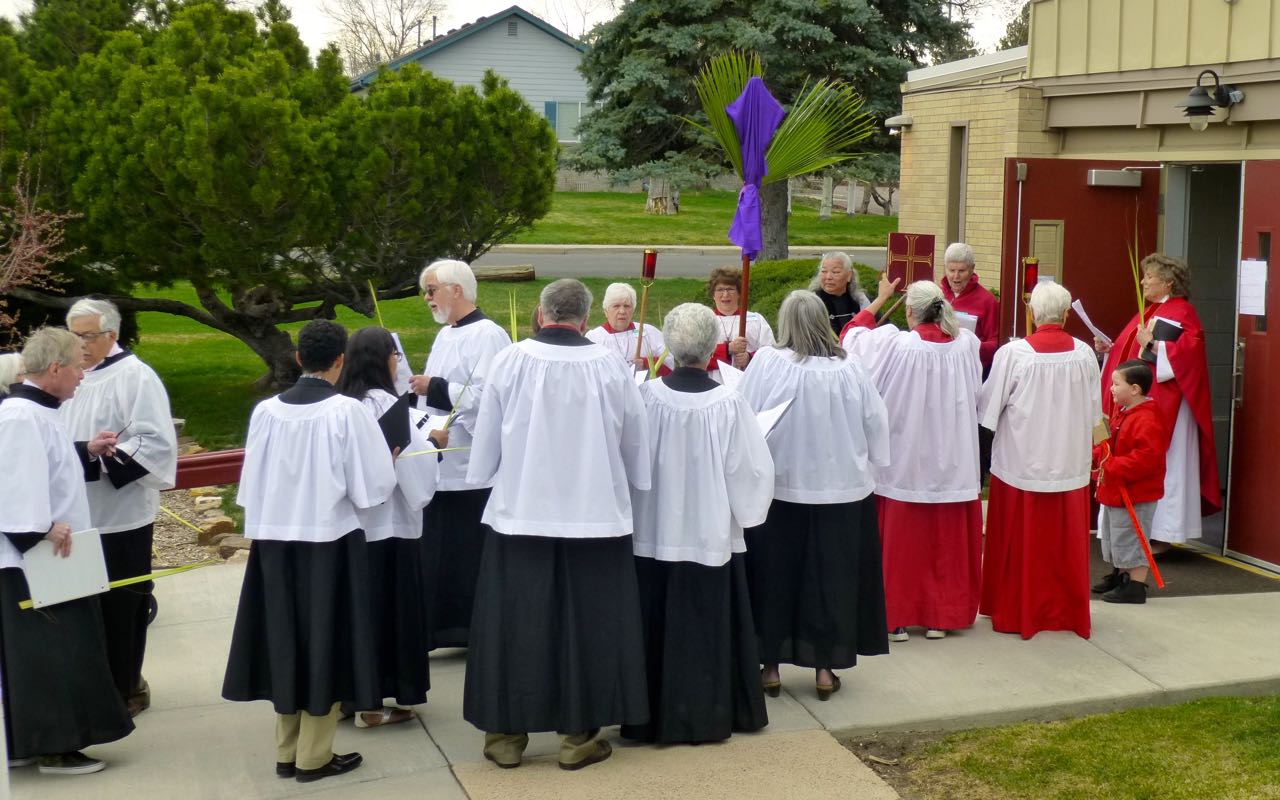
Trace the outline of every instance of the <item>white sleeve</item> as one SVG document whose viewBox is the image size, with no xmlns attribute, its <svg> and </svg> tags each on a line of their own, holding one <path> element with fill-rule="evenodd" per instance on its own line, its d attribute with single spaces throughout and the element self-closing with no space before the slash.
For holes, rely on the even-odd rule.
<svg viewBox="0 0 1280 800">
<path fill-rule="evenodd" d="M 126 438 L 116 445 L 149 473 L 138 480 L 139 484 L 150 489 L 165 490 L 173 487 L 176 477 L 177 441 L 169 400 L 164 386 L 158 375 L 145 364 L 138 372 L 138 380 L 132 384 L 132 408 L 125 412 L 130 423 Z"/>
<path fill-rule="evenodd" d="M 1163 383 L 1175 378 L 1173 367 L 1167 355 L 1167 343 L 1164 341 L 1157 341 L 1155 350 L 1157 358 L 1156 364 L 1155 377 L 1157 382 Z"/>
<path fill-rule="evenodd" d="M 768 377 L 770 362 L 777 357 L 775 350 L 764 350 L 750 361 L 738 386 L 738 390 L 754 413 L 758 413 L 766 408 L 770 390 L 773 384 Z"/>
<path fill-rule="evenodd" d="M 450 382 L 448 386 L 449 399 L 458 412 L 457 419 L 469 433 L 474 434 L 476 412 L 480 406 L 484 388 L 494 356 L 511 344 L 508 335 L 499 328 L 488 330 L 478 346 L 474 366 L 471 371 L 470 382 Z"/>
<path fill-rule="evenodd" d="M 1008 348 L 1001 348 L 996 351 L 989 377 L 983 385 L 979 396 L 978 411 L 978 419 L 981 426 L 993 431 L 997 430 L 998 424 L 1009 398 L 1017 384 L 1015 372 L 1011 367 L 1012 353 Z"/>
<path fill-rule="evenodd" d="M 411 508 L 420 509 L 425 508 L 433 497 L 437 487 L 439 467 L 437 455 L 428 453 L 424 455 L 403 457 L 396 459 L 395 466 L 397 484 Z M 434 444 L 428 437 L 429 430 L 417 427 L 417 423 L 428 416 L 415 409 L 410 409 L 411 441 L 409 452 L 434 449 Z"/>
<path fill-rule="evenodd" d="M 624 370 L 621 390 L 623 427 L 621 439 L 622 456 L 629 483 L 637 490 L 647 490 L 651 488 L 651 460 L 647 413 L 637 385 L 628 370 Z"/>
<path fill-rule="evenodd" d="M 468 431 L 473 436 L 466 480 L 470 484 L 483 485 L 493 480 L 499 468 L 501 457 L 501 435 L 503 411 L 502 396 L 507 375 L 506 369 L 509 358 L 499 358 L 489 365 L 493 370 L 494 380 L 490 381 L 488 388 L 480 397 L 473 428 Z"/>
<path fill-rule="evenodd" d="M 0 482 L 0 531 L 11 533 L 26 533 L 48 531 L 56 520 L 52 520 L 51 473 L 49 452 L 37 426 L 29 420 L 10 419 L 0 425 L 0 449 L 17 469 L 7 468 L 4 480 Z"/>
<path fill-rule="evenodd" d="M 376 420 L 368 409 L 353 400 L 352 411 L 346 415 L 346 425 L 343 470 L 347 495 L 357 508 L 369 508 L 387 501 L 396 487 L 396 475 L 391 455 L 386 446 L 386 441 Z"/>
<path fill-rule="evenodd" d="M 771 347 L 775 345 L 775 338 L 772 330 L 766 318 L 762 315 L 757 316 L 759 324 L 757 341 L 749 349 L 756 351 L 766 347 Z"/>
<path fill-rule="evenodd" d="M 857 382 L 862 392 L 862 419 L 864 434 L 868 444 L 868 457 L 871 464 L 878 467 L 888 467 L 891 462 L 890 435 L 887 407 L 873 383 L 856 363 L 853 369 L 858 373 Z"/>
<path fill-rule="evenodd" d="M 725 472 L 730 510 L 740 527 L 752 527 L 763 524 L 772 501 L 775 483 L 775 469 L 770 450 L 749 406 L 744 398 L 737 396 L 733 400 L 737 412 L 736 419 L 730 428 L 728 449 L 725 455 Z"/>
<path fill-rule="evenodd" d="M 875 328 L 855 327 L 850 329 L 842 341 L 842 345 L 866 371 L 873 379 L 880 364 L 894 349 L 894 341 L 901 332 L 889 322 Z"/>
</svg>

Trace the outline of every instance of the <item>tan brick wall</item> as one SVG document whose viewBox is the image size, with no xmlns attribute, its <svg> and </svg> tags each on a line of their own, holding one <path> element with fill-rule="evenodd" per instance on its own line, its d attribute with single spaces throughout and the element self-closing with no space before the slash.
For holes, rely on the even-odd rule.
<svg viewBox="0 0 1280 800">
<path fill-rule="evenodd" d="M 998 286 L 1002 228 L 1004 159 L 1015 156 L 1051 156 L 1057 153 L 1056 135 L 1043 132 L 1044 107 L 1038 90 L 1018 84 L 993 84 L 959 90 L 905 95 L 902 111 L 913 118 L 913 125 L 903 133 L 900 231 L 935 234 L 941 251 L 945 247 L 950 130 L 955 122 L 968 124 L 968 143 L 963 238 L 974 248 L 982 281 L 989 287 Z"/>
</svg>

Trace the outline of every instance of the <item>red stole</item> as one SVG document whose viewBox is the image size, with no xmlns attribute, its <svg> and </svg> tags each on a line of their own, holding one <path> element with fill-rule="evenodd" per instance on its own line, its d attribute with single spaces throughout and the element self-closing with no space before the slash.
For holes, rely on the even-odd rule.
<svg viewBox="0 0 1280 800">
<path fill-rule="evenodd" d="M 937 323 L 931 322 L 916 325 L 912 330 L 924 341 L 935 343 L 949 343 L 953 341 L 954 337 L 945 333 Z"/>
<path fill-rule="evenodd" d="M 1075 346 L 1075 339 L 1065 332 L 1061 324 L 1050 323 L 1036 326 L 1034 333 L 1026 337 L 1026 341 L 1036 353 L 1052 353 L 1071 352 Z"/>
</svg>

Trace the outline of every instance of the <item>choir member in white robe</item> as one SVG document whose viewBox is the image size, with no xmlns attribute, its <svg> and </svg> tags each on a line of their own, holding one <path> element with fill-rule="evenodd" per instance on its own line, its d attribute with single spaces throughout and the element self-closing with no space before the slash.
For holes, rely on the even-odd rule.
<svg viewBox="0 0 1280 800">
<path fill-rule="evenodd" d="M 994 432 L 980 612 L 991 617 L 993 629 L 1030 638 L 1041 630 L 1068 630 L 1086 639 L 1090 636 L 1089 547 L 1089 494 L 1092 430 L 1104 418 L 1098 393 L 1099 367 L 1091 347 L 1063 331 L 1072 295 L 1058 283 L 1040 283 L 1030 297 L 1036 332 L 998 348 L 979 402 L 979 422 Z"/>
<path fill-rule="evenodd" d="M 646 643 L 650 720 L 646 725 L 622 727 L 624 737 L 667 744 L 709 742 L 728 738 L 733 731 L 756 731 L 768 723 L 758 668 L 759 660 L 745 567 L 743 527 L 764 523 L 773 495 L 774 472 L 771 454 L 750 406 L 738 392 L 711 380 L 705 368 L 718 341 L 716 318 L 706 306 L 690 302 L 673 308 L 664 321 L 669 347 L 679 366 L 668 376 L 643 383 L 639 389 L 648 417 L 651 489 L 631 489 L 635 531 L 633 537 Z"/>
<path fill-rule="evenodd" d="M 153 530 L 162 490 L 172 488 L 176 477 L 177 441 L 167 392 L 157 373 L 135 355 L 119 346 L 120 313 L 110 301 L 86 298 L 73 303 L 66 318 L 68 328 L 84 341 L 86 374 L 73 399 L 63 405 L 61 410 L 73 440 L 84 440 L 103 430 L 117 431 L 121 441 L 113 458 L 100 459 L 88 475 L 87 491 L 93 527 L 100 531 L 110 581 L 150 574 L 152 570 Z M 150 690 L 142 674 L 152 585 L 150 581 L 110 590 L 101 599 L 107 647 L 114 678 L 133 715 L 150 707 Z"/>
<path fill-rule="evenodd" d="M 833 670 L 856 666 L 857 657 L 888 653 L 879 535 L 877 531 L 873 469 L 890 463 L 886 407 L 863 369 L 836 343 L 823 302 L 812 292 L 796 291 L 787 296 L 779 312 L 779 347 L 759 350 L 739 388 L 756 413 L 793 401 L 768 438 L 775 467 L 774 499 L 764 524 L 746 531 L 748 582 L 763 663 L 762 682 L 771 695 L 780 687 L 779 663 L 815 668 L 818 699 L 825 700 L 841 686 Z"/>
<path fill-rule="evenodd" d="M 588 339 L 615 352 L 627 363 L 635 363 L 635 370 L 648 369 L 663 359 L 658 374 L 665 377 L 676 364 L 670 353 L 664 356 L 665 345 L 662 330 L 652 325 L 644 325 L 642 334 L 639 326 L 633 321 L 636 305 L 636 292 L 629 284 L 619 282 L 610 284 L 606 290 L 602 304 L 606 319 L 604 323 L 588 331 L 586 335 Z M 636 354 L 638 343 L 641 349 L 639 359 Z"/>
<path fill-rule="evenodd" d="M 857 315 L 845 333 L 844 344 L 868 370 L 887 406 L 895 410 L 889 421 L 893 463 L 877 470 L 876 489 L 883 550 L 887 620 L 894 641 L 906 641 L 908 627 L 925 627 L 927 639 L 943 638 L 947 631 L 969 627 L 976 618 L 981 588 L 982 517 L 978 450 L 977 399 L 981 384 L 980 342 L 972 332 L 957 326 L 954 313 L 936 284 L 922 280 L 909 285 L 906 294 L 908 332 L 887 324 L 877 328 L 874 315 L 894 293 L 895 283 L 882 276 L 877 300 Z"/>
<path fill-rule="evenodd" d="M 363 710 L 382 706 L 368 548 L 357 512 L 389 501 L 397 484 L 393 460 L 377 422 L 359 401 L 340 395 L 332 385 L 341 372 L 347 335 L 339 324 L 316 319 L 299 331 L 297 356 L 303 374 L 294 387 L 255 406 L 250 422 L 237 501 L 245 510 L 245 535 L 252 543 L 234 628 L 222 697 L 235 701 L 271 700 L 276 713 L 276 769 L 279 776 L 310 782 L 356 769 L 363 760 L 358 753 L 335 755 L 332 749 L 341 702 Z"/>
<path fill-rule="evenodd" d="M 428 662 L 429 641 L 419 539 L 422 533 L 423 511 L 433 497 L 438 479 L 438 454 L 425 452 L 447 445 L 448 435 L 444 430 L 428 431 L 426 415 L 408 404 L 412 394 L 399 398 L 395 395 L 397 366 L 401 357 L 391 334 L 384 328 L 370 326 L 353 333 L 348 343 L 338 391 L 357 400 L 378 420 L 390 449 L 404 448 L 395 465 L 397 486 L 387 503 L 355 510 L 368 545 L 373 614 L 377 628 L 377 650 L 383 698 L 393 698 L 400 707 L 424 703 L 429 685 Z M 382 706 L 356 713 L 356 727 L 371 727 L 407 721 L 415 716 L 410 709 Z"/>
<path fill-rule="evenodd" d="M 423 269 L 419 283 L 434 320 L 444 325 L 434 340 L 422 375 L 410 379 L 421 409 L 434 416 L 447 416 L 456 409 L 457 415 L 449 428 L 450 446 L 460 450 L 442 454 L 437 491 L 425 512 L 422 538 L 424 580 L 432 649 L 468 646 L 476 579 L 487 529 L 481 520 L 493 483 L 472 484 L 467 481 L 471 442 L 476 422 L 476 413 L 487 384 L 490 360 L 512 342 L 506 331 L 476 307 L 477 281 L 469 266 L 460 261 L 440 260 Z"/>
<path fill-rule="evenodd" d="M 81 341 L 65 330 L 45 328 L 28 338 L 23 354 L 30 371 L 25 382 L 14 386 L 0 407 L 0 446 L 6 457 L 5 479 L 0 482 L 0 673 L 3 677 L 3 710 L 7 756 L 11 769 L 38 761 L 41 773 L 76 774 L 100 771 L 106 764 L 79 752 L 83 748 L 124 738 L 134 727 L 123 700 L 114 687 L 104 641 L 98 595 L 33 610 L 18 607 L 29 595 L 23 569 L 25 552 L 46 539 L 61 553 L 70 552 L 71 534 L 91 527 L 84 473 L 91 459 L 111 453 L 116 437 L 107 431 L 74 445 L 58 409 L 73 394 L 83 375 Z"/>
<path fill-rule="evenodd" d="M 0 400 L 8 394 L 11 385 L 23 383 L 25 376 L 20 353 L 13 352 L 0 354 Z"/>
<path fill-rule="evenodd" d="M 745 369 L 754 353 L 775 343 L 774 334 L 767 320 L 757 312 L 747 310 L 745 336 L 740 336 L 741 318 L 741 292 L 742 274 L 740 269 L 729 267 L 721 267 L 713 270 L 708 283 L 708 292 L 714 304 L 714 310 L 720 330 L 720 339 L 708 369 L 718 381 L 719 363 L 730 363 L 740 369 Z"/>
<path fill-rule="evenodd" d="M 645 414 L 631 369 L 608 350 L 584 338 L 592 295 L 580 282 L 566 279 L 550 283 L 540 295 L 543 327 L 538 334 L 503 351 L 493 360 L 478 416 L 468 476 L 473 483 L 494 485 L 483 519 L 492 529 L 486 542 L 478 581 L 464 692 L 464 718 L 486 733 L 484 756 L 506 768 L 518 766 L 530 731 L 557 731 L 564 735 L 559 755 L 561 768 L 577 769 L 607 758 L 612 748 L 598 737 L 601 726 L 644 723 L 648 717 L 640 610 L 631 535 L 633 531 L 630 489 L 650 489 L 648 433 Z"/>
</svg>

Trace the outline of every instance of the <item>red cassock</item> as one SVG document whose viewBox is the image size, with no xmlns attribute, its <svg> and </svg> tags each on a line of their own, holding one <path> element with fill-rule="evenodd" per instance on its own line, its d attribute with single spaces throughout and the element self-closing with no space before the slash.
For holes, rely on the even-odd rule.
<svg viewBox="0 0 1280 800">
<path fill-rule="evenodd" d="M 992 293 L 980 284 L 976 272 L 958 295 L 953 292 L 949 282 L 945 280 L 941 281 L 941 287 L 945 298 L 957 312 L 967 313 L 977 318 L 975 333 L 981 342 L 980 357 L 985 374 L 990 368 L 994 354 L 999 345 L 999 315 L 998 302 Z"/>
<path fill-rule="evenodd" d="M 1064 492 L 1035 492 L 1019 489 L 1000 480 L 993 473 L 990 477 L 980 613 L 990 617 L 994 631 L 1019 634 L 1025 640 L 1044 630 L 1066 630 L 1088 639 L 1091 631 L 1089 601 L 1090 494 L 1088 486 Z M 1045 325 L 1025 340 L 1038 353 L 1070 352 L 1075 341 L 1057 325 Z"/>
<path fill-rule="evenodd" d="M 877 511 L 881 535 L 887 627 L 891 631 L 900 627 L 923 627 L 944 630 L 955 630 L 972 626 L 978 612 L 982 566 L 982 513 L 980 500 L 944 503 L 907 502 L 877 495 Z M 913 330 L 926 342 L 948 342 L 952 340 L 935 323 L 917 325 Z M 861 311 L 848 326 L 875 327 L 874 315 Z"/>
<path fill-rule="evenodd" d="M 1155 383 L 1149 396 L 1159 405 L 1171 438 L 1181 402 L 1185 399 L 1197 424 L 1199 448 L 1201 512 L 1205 517 L 1223 508 L 1212 422 L 1212 410 L 1203 327 L 1193 306 L 1184 298 L 1171 298 L 1162 303 L 1147 303 L 1143 324 L 1156 316 L 1179 323 L 1183 331 L 1176 341 L 1165 343 L 1165 351 L 1175 376 L 1172 380 Z M 1104 413 L 1110 418 L 1114 409 L 1110 393 L 1111 375 L 1119 364 L 1126 360 L 1139 358 L 1140 348 L 1136 338 L 1138 319 L 1136 314 L 1118 337 L 1106 360 L 1102 372 L 1102 401 Z"/>
</svg>

